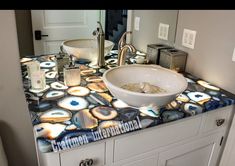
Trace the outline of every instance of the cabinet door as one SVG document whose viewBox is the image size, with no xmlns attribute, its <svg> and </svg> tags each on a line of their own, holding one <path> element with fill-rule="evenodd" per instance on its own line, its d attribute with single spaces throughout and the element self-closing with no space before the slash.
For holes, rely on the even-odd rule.
<svg viewBox="0 0 235 166">
<path fill-rule="evenodd" d="M 234 166 L 235 160 L 235 140 L 234 142 L 235 138 L 235 115 L 234 115 L 230 130 L 229 131 L 229 132 L 226 142 L 224 150 L 222 156 L 220 163 L 220 166 Z"/>
<path fill-rule="evenodd" d="M 220 134 L 214 134 L 196 141 L 172 148 L 169 150 L 160 153 L 159 155 L 158 166 L 215 166 L 217 163 L 217 158 L 219 153 L 220 147 L 220 142 L 222 135 Z"/>
<path fill-rule="evenodd" d="M 145 153 L 126 159 L 122 160 L 118 162 L 113 163 L 113 165 L 112 166 L 157 166 L 158 158 L 158 151 L 156 150 L 155 150 Z M 110 165 L 107 164 L 107 166 L 111 166 Z"/>
<path fill-rule="evenodd" d="M 143 165 L 148 166 L 156 166 L 156 160 L 157 162 L 156 157 L 157 156 L 151 156 L 149 157 L 148 157 L 135 161 L 121 165 L 122 166 L 145 166 Z"/>
<path fill-rule="evenodd" d="M 115 146 L 114 151 L 114 162 L 118 162 L 125 159 L 148 152 L 154 149 L 172 144 L 197 135 L 200 127 L 201 121 L 202 118 L 199 116 L 192 119 L 187 119 L 183 121 L 175 122 L 173 122 L 165 126 L 156 126 L 156 128 L 153 127 L 152 129 L 146 129 L 146 131 L 141 132 L 125 137 L 120 138 L 116 138 L 114 141 Z M 177 131 L 177 135 L 176 133 L 175 131 Z"/>
</svg>

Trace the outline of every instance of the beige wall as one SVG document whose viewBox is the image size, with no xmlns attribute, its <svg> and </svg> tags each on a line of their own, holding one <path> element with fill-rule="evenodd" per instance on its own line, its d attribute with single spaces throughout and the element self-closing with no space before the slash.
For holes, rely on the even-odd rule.
<svg viewBox="0 0 235 166">
<path fill-rule="evenodd" d="M 7 10 L 3 11 L 0 11 L 0 51 L 1 49 L 0 58 L 1 56 L 0 65 L 0 129 L 0 133 L 9 163 L 9 166 L 33 166 L 37 165 L 36 154 L 35 146 L 33 138 L 32 126 L 26 102 L 24 95 L 22 86 L 22 82 L 20 72 L 19 53 L 16 28 L 15 15 L 13 10 Z"/>
<path fill-rule="evenodd" d="M 191 73 L 197 76 L 207 80 L 222 88 L 235 94 L 235 62 L 232 62 L 232 58 L 233 50 L 235 46 L 235 11 L 217 10 L 190 11 L 184 10 L 180 10 L 178 19 L 178 23 L 176 39 L 176 43 L 177 47 L 184 50 L 189 53 L 186 70 Z M 181 46 L 182 40 L 182 36 L 184 27 L 185 28 L 197 31 L 196 40 L 194 49 L 188 49 Z"/>
<path fill-rule="evenodd" d="M 132 44 L 139 50 L 146 52 L 147 48 L 147 45 L 150 44 L 163 43 L 171 45 L 173 44 L 175 40 L 176 26 L 177 20 L 178 10 L 133 10 L 132 17 L 132 29 L 133 33 L 132 40 Z M 158 31 L 159 23 L 163 23 L 168 24 L 170 25 L 168 35 L 168 41 L 164 40 L 158 39 Z M 135 31 L 134 28 L 134 21 L 135 17 L 140 17 L 140 26 L 139 31 Z"/>
<path fill-rule="evenodd" d="M 235 44 L 235 11 L 230 10 L 179 10 L 176 34 L 175 45 L 176 47 L 189 53 L 186 69 L 189 72 L 227 90 L 235 94 L 235 62 L 232 62 L 232 55 Z M 154 43 L 164 43 L 174 45 L 174 30 L 172 30 L 176 24 L 174 20 L 176 21 L 177 11 L 171 10 L 133 10 L 132 31 L 133 31 L 132 44 L 139 50 L 146 52 L 147 44 Z M 197 32 L 196 41 L 194 50 L 182 46 L 182 37 L 184 28 L 198 31 Z M 168 42 L 158 39 L 158 26 L 162 19 L 168 20 L 167 23 L 171 24 L 170 37 Z M 140 17 L 140 31 L 134 31 L 134 20 L 135 16 Z"/>
</svg>

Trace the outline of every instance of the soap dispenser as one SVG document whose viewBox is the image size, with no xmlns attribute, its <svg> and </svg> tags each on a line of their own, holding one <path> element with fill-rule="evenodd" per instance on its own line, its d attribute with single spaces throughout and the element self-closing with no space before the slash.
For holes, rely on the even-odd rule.
<svg viewBox="0 0 235 166">
<path fill-rule="evenodd" d="M 64 65 L 64 71 L 63 69 L 64 77 L 64 84 L 67 86 L 75 86 L 80 85 L 81 80 L 80 71 L 79 65 L 75 65 L 73 60 L 72 59 L 71 57 L 70 64 L 68 65 Z"/>
</svg>

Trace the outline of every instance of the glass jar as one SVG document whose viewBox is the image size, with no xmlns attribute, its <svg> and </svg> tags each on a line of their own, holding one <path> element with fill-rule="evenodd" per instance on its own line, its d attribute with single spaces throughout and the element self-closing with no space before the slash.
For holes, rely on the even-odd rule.
<svg viewBox="0 0 235 166">
<path fill-rule="evenodd" d="M 73 66 L 65 65 L 64 68 L 63 72 L 64 74 L 64 84 L 67 86 L 75 86 L 80 85 L 81 79 L 80 70 L 79 66 L 71 65 Z"/>
<path fill-rule="evenodd" d="M 30 77 L 31 81 L 31 89 L 36 90 L 42 90 L 46 88 L 46 84 L 45 73 L 44 71 L 36 71 L 31 73 L 31 79 Z"/>
<path fill-rule="evenodd" d="M 64 66 L 69 64 L 70 62 L 69 56 L 63 56 L 65 57 L 61 57 L 57 58 L 57 62 L 58 74 L 63 73 L 63 70 Z"/>
<path fill-rule="evenodd" d="M 32 62 L 27 62 L 26 66 L 27 64 L 27 67 L 28 77 L 31 78 L 32 73 L 37 72 L 41 71 L 40 70 L 40 63 L 37 61 L 30 61 Z"/>
</svg>

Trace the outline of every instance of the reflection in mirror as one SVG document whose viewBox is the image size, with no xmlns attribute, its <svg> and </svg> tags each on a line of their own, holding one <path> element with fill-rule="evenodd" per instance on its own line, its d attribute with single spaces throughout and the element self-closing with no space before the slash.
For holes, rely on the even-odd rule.
<svg viewBox="0 0 235 166">
<path fill-rule="evenodd" d="M 62 10 L 17 10 L 15 11 L 20 53 L 21 57 L 33 55 L 38 55 L 56 53 L 60 52 L 60 46 L 63 41 L 69 40 L 80 39 L 93 39 L 96 44 L 96 35 L 93 34 L 94 30 L 97 30 L 97 21 L 100 21 L 105 32 L 105 39 L 111 41 L 115 43 L 114 49 L 117 49 L 117 44 L 122 34 L 126 31 L 127 21 L 127 10 Z"/>
<path fill-rule="evenodd" d="M 133 10 L 132 13 L 132 28 L 133 34 L 132 39 L 132 43 L 135 47 L 141 51 L 146 52 L 147 52 L 147 45 L 150 44 L 155 44 L 159 43 L 166 44 L 172 46 L 174 45 L 177 25 L 178 11 L 179 10 Z M 164 27 L 160 33 L 159 30 L 159 25 L 161 24 L 168 26 L 169 26 L 168 35 L 166 38 L 159 38 L 159 34 L 165 34 Z M 139 17 L 139 31 L 138 28 L 138 19 Z"/>
<path fill-rule="evenodd" d="M 113 49 L 117 50 L 117 44 L 121 36 L 125 31 L 130 30 L 134 33 L 126 36 L 132 39 L 130 42 L 139 50 L 145 52 L 148 44 L 165 43 L 163 44 L 174 45 L 178 11 L 176 10 L 99 10 L 28 10 L 16 10 L 15 12 L 20 53 L 21 57 L 46 54 L 59 53 L 61 43 L 66 40 L 81 39 L 93 39 L 96 43 L 96 36 L 92 36 L 92 32 L 97 29 L 97 21 L 100 21 L 105 32 L 105 39 L 111 41 L 115 44 Z M 162 23 L 169 26 L 169 30 L 167 38 L 161 40 L 158 36 L 160 23 Z M 140 17 L 139 24 L 139 30 L 135 23 L 136 17 Z M 163 28 L 162 34 L 166 34 L 165 33 Z"/>
<path fill-rule="evenodd" d="M 103 16 L 101 16 L 101 10 L 31 10 L 32 22 L 32 28 L 34 36 L 33 40 L 34 42 L 34 51 L 36 55 L 44 54 L 57 53 L 60 51 L 60 46 L 62 42 L 66 40 L 83 39 L 90 39 L 94 38 L 92 33 L 97 27 L 97 21 L 103 22 Z M 35 32 L 36 30 L 40 31 L 38 38 Z"/>
</svg>

